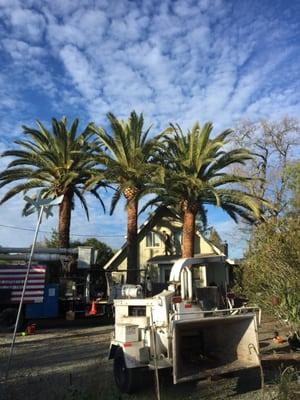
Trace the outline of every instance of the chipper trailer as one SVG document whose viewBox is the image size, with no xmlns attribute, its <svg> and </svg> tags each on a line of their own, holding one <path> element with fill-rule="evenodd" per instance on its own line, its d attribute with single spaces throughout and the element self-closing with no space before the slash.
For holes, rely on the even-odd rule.
<svg viewBox="0 0 300 400">
<path fill-rule="evenodd" d="M 151 298 L 141 298 L 141 291 L 139 287 L 129 286 L 123 290 L 123 298 L 114 300 L 115 312 L 115 328 L 114 337 L 110 344 L 109 358 L 114 360 L 114 376 L 116 384 L 121 392 L 133 392 L 141 378 L 141 374 L 148 370 L 158 370 L 168 368 L 172 370 L 174 384 L 194 380 L 206 378 L 248 368 L 261 367 L 258 352 L 257 319 L 257 309 L 245 307 L 237 308 L 219 308 L 218 287 L 211 287 L 201 288 L 193 278 L 193 269 L 201 264 L 201 258 L 178 259 L 174 264 L 171 271 L 168 289 Z"/>
</svg>

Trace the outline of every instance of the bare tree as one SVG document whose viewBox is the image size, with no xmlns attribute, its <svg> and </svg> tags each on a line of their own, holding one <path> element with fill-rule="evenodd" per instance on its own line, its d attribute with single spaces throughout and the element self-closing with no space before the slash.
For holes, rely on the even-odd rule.
<svg viewBox="0 0 300 400">
<path fill-rule="evenodd" d="M 246 120 L 239 123 L 235 131 L 235 144 L 250 149 L 255 156 L 247 166 L 247 175 L 251 175 L 257 177 L 257 181 L 251 181 L 247 183 L 248 190 L 254 195 L 265 198 L 271 202 L 274 206 L 273 216 L 277 216 L 284 211 L 288 203 L 288 180 L 287 167 L 291 161 L 295 159 L 297 150 L 300 143 L 300 125 L 298 120 L 290 117 L 284 117 L 283 119 L 276 121 L 261 120 L 257 122 Z"/>
</svg>

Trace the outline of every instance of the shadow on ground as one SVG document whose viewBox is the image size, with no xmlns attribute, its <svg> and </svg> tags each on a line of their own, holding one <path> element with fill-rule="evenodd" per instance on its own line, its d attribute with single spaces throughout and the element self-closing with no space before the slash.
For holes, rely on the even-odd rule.
<svg viewBox="0 0 300 400">
<path fill-rule="evenodd" d="M 43 399 L 52 400 L 149 400 L 155 398 L 155 393 L 154 374 L 148 374 L 141 382 L 140 388 L 136 394 L 129 395 L 121 394 L 116 389 L 112 376 L 112 370 L 110 362 L 105 365 L 94 362 L 93 364 L 85 367 L 83 366 L 77 370 L 67 374 L 62 371 L 57 371 L 45 375 L 27 376 L 17 381 L 13 379 L 3 386 L 2 395 L 5 397 L 0 397 L 6 400 L 39 400 Z M 260 388 L 259 371 L 250 371 L 239 373 L 218 379 L 218 380 L 191 382 L 178 385 L 173 385 L 172 380 L 172 374 L 168 371 L 163 371 L 160 376 L 161 400 L 194 400 L 198 399 L 205 400 L 211 399 L 218 400 L 233 398 L 239 399 L 242 394 L 249 393 L 253 396 L 248 398 L 254 399 L 252 391 Z"/>
</svg>

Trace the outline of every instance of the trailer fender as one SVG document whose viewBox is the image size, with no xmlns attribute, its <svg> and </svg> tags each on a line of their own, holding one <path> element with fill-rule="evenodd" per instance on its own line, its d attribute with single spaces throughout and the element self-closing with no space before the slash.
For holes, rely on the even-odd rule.
<svg viewBox="0 0 300 400">
<path fill-rule="evenodd" d="M 108 359 L 114 359 L 117 349 L 121 347 L 120 346 L 113 344 L 111 344 L 110 347 L 109 352 Z"/>
<path fill-rule="evenodd" d="M 124 346 L 124 343 L 117 344 L 111 343 L 109 352 L 108 359 L 114 359 L 116 355 L 117 351 L 121 350 L 123 353 L 124 360 L 127 368 L 131 369 L 132 368 L 137 368 L 145 366 L 145 363 L 142 363 L 138 360 L 140 360 L 140 346 L 139 342 L 137 342 L 138 344 L 134 346 L 128 348 Z"/>
</svg>

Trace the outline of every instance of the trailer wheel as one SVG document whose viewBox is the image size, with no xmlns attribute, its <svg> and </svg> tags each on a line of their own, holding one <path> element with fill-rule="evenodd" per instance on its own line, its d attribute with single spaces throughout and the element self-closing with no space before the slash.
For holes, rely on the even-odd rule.
<svg viewBox="0 0 300 400">
<path fill-rule="evenodd" d="M 125 393 L 131 393 L 135 391 L 137 387 L 137 383 L 138 379 L 136 379 L 136 369 L 127 368 L 122 348 L 117 348 L 114 358 L 114 363 L 113 367 L 114 375 L 115 382 L 120 392 Z"/>
</svg>

